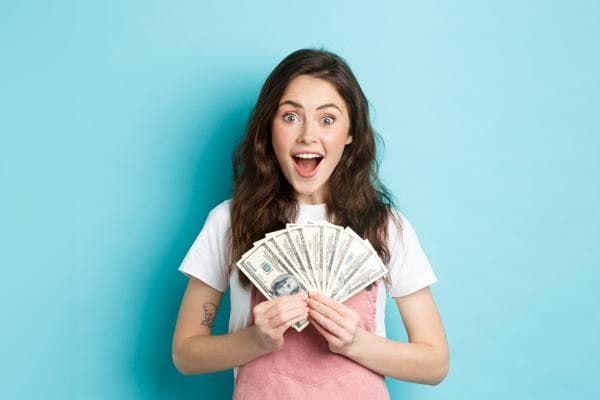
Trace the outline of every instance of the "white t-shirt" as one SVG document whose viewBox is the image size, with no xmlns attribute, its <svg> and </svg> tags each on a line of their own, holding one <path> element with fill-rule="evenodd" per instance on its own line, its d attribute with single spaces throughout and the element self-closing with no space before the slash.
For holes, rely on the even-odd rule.
<svg viewBox="0 0 600 400">
<path fill-rule="evenodd" d="M 227 244 L 226 237 L 230 224 L 230 214 L 231 198 L 214 207 L 208 215 L 204 225 L 178 269 L 187 276 L 196 278 L 223 293 L 230 287 L 230 300 L 231 310 L 229 324 L 229 332 L 235 332 L 250 325 L 250 291 L 239 284 L 237 267 L 230 274 L 226 259 Z M 403 214 L 394 210 L 401 220 L 402 232 L 399 232 L 397 226 L 391 220 L 388 224 L 388 247 L 391 259 L 388 267 L 391 279 L 389 284 L 382 279 L 378 281 L 380 288 L 386 288 L 391 297 L 400 297 L 408 295 L 437 282 L 437 278 L 433 271 L 429 262 L 421 247 L 413 227 Z M 326 204 L 311 205 L 299 203 L 299 212 L 296 222 L 327 220 L 326 211 Z M 386 290 L 379 290 L 376 305 L 376 334 L 386 337 L 385 318 Z"/>
</svg>

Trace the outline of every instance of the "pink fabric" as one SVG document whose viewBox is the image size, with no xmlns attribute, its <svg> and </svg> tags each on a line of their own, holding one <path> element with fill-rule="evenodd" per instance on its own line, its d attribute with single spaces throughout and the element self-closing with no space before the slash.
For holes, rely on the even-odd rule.
<svg viewBox="0 0 600 400">
<path fill-rule="evenodd" d="M 246 364 L 239 367 L 233 396 L 234 400 L 281 400 L 286 399 L 317 400 L 370 399 L 375 400 L 390 399 L 384 381 L 384 377 L 346 357 L 331 352 L 326 341 L 311 324 L 299 333 L 292 328 L 286 330 L 284 348 L 257 358 Z M 362 328 L 370 332 L 374 332 L 378 284 L 373 284 L 369 290 L 364 289 L 344 303 L 358 313 L 361 318 L 359 324 Z M 251 311 L 258 302 L 267 300 L 253 286 L 251 300 Z"/>
</svg>

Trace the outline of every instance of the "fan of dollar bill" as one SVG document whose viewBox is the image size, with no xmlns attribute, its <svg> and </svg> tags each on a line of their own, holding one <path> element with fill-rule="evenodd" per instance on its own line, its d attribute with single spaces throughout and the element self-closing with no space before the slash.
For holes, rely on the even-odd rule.
<svg viewBox="0 0 600 400">
<path fill-rule="evenodd" d="M 387 269 L 368 240 L 362 238 L 349 228 L 345 228 L 322 221 L 310 221 L 303 224 L 287 224 L 285 229 L 268 233 L 240 258 L 236 265 L 267 299 L 301 292 L 318 291 L 342 303 L 387 273 Z M 297 322 L 293 327 L 299 332 L 309 324 L 308 320 Z"/>
</svg>

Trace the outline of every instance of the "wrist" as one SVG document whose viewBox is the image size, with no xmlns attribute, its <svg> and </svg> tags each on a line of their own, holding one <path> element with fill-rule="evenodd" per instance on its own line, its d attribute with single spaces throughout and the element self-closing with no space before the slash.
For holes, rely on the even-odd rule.
<svg viewBox="0 0 600 400">
<path fill-rule="evenodd" d="M 268 349 L 260 338 L 259 332 L 258 331 L 258 327 L 255 325 L 250 325 L 246 330 L 248 338 L 248 342 L 251 343 L 252 351 L 257 357 L 264 355 L 271 352 L 273 350 Z"/>
<path fill-rule="evenodd" d="M 369 334 L 370 333 L 366 331 L 359 326 L 357 329 L 354 340 L 351 344 L 347 346 L 345 350 L 343 355 L 351 359 L 356 360 L 360 358 L 366 341 Z"/>
</svg>

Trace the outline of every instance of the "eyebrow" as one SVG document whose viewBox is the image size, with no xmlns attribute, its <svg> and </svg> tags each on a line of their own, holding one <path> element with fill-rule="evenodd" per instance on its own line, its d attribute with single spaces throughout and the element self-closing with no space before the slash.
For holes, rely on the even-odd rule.
<svg viewBox="0 0 600 400">
<path fill-rule="evenodd" d="M 298 108 L 304 109 L 302 105 L 292 100 L 285 100 L 279 104 L 279 107 L 283 106 L 281 105 L 289 104 Z M 343 112 L 342 111 L 338 106 L 333 103 L 326 103 L 316 108 L 316 110 L 318 110 L 329 107 L 333 107 L 337 109 L 341 114 Z"/>
</svg>

